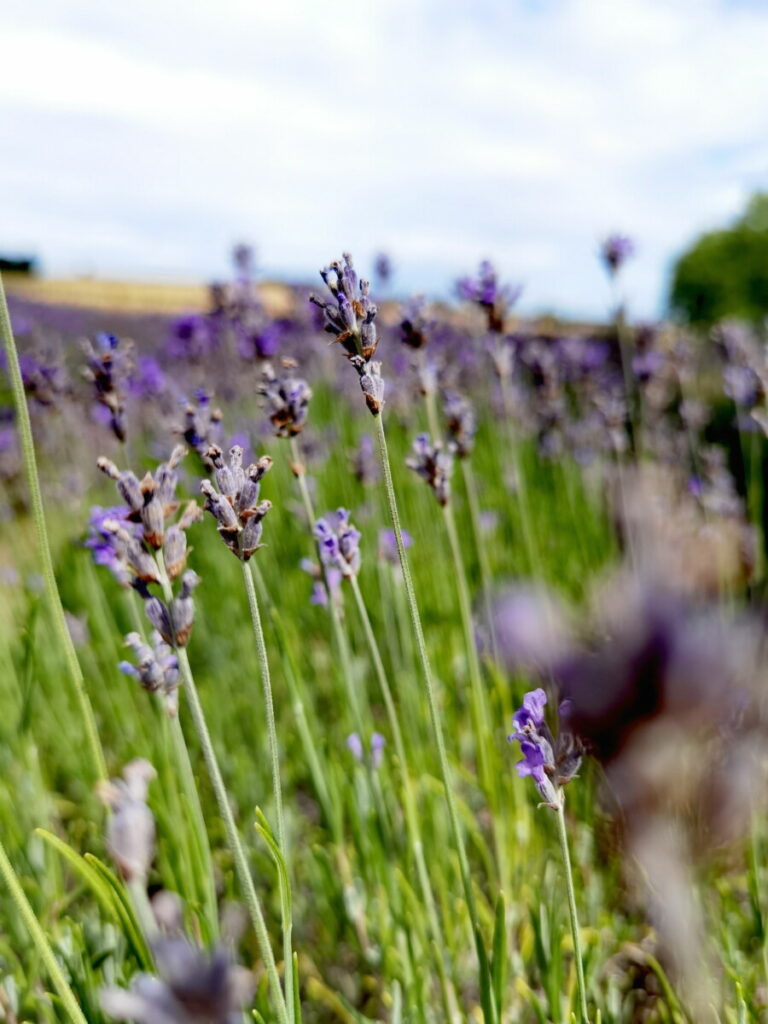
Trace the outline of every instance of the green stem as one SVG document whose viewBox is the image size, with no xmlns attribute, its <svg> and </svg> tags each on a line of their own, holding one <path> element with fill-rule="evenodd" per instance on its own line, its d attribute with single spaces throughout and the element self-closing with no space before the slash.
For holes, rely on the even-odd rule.
<svg viewBox="0 0 768 1024">
<path fill-rule="evenodd" d="M 440 927 L 434 898 L 424 855 L 423 842 L 418 822 L 414 790 L 401 729 L 395 703 L 364 599 L 357 578 L 352 576 L 350 582 L 389 721 L 400 769 L 403 789 L 403 804 L 407 830 L 414 856 L 420 886 L 426 907 L 430 931 L 436 953 L 438 973 L 440 977 L 444 1010 L 449 1020 L 451 1016 L 451 999 L 449 994 L 445 969 L 440 950 L 445 949 L 445 943 Z"/>
<path fill-rule="evenodd" d="M 67 625 L 63 607 L 56 581 L 40 486 L 31 424 L 17 352 L 1 277 L 0 275 L 0 329 L 7 360 L 7 369 L 13 393 L 19 434 L 37 539 L 46 596 L 52 616 L 54 631 L 63 652 L 78 703 L 84 726 L 86 744 L 90 752 L 96 779 L 107 781 L 108 773 L 93 711 L 87 692 L 82 672 Z"/>
<path fill-rule="evenodd" d="M 465 846 L 452 786 L 452 778 L 448 761 L 442 725 L 440 718 L 431 668 L 410 569 L 402 537 L 402 532 L 382 416 L 374 415 L 388 503 L 397 545 L 413 630 L 416 637 L 418 653 L 427 695 L 429 715 L 433 731 L 452 835 L 458 856 L 461 881 L 479 957 L 484 958 L 479 921 Z"/>
<path fill-rule="evenodd" d="M 589 1024 L 585 982 L 584 975 L 580 936 L 571 863 L 564 812 L 564 796 L 561 790 L 559 803 L 556 812 L 559 837 L 563 859 L 566 882 L 571 930 L 572 936 L 579 994 L 582 1024 Z"/>
<path fill-rule="evenodd" d="M 86 1019 L 65 977 L 46 936 L 26 896 L 3 846 L 0 841 L 0 871 L 23 921 L 53 984 L 71 1021 L 75 1024 L 87 1024 Z"/>
<path fill-rule="evenodd" d="M 365 734 L 363 722 L 363 713 L 360 696 L 352 674 L 351 657 L 347 636 L 342 624 L 340 611 L 334 594 L 327 581 L 327 575 L 324 574 L 328 599 L 328 606 L 335 641 L 338 651 L 341 664 L 341 670 L 355 729 L 362 739 Z M 296 438 L 292 437 L 290 441 L 294 475 L 297 479 L 301 497 L 307 517 L 309 530 L 313 532 L 316 516 L 306 479 L 305 470 Z M 324 572 L 323 564 L 319 554 L 319 548 L 315 541 L 322 572 Z"/>
<path fill-rule="evenodd" d="M 146 890 L 146 879 L 133 878 L 126 884 L 143 933 L 148 943 L 158 934 L 158 926 Z"/>
<path fill-rule="evenodd" d="M 499 665 L 499 658 L 494 623 L 491 587 L 491 574 L 486 547 L 482 534 L 481 519 L 477 485 L 470 457 L 466 457 L 461 460 L 462 471 L 470 516 L 470 520 L 478 561 L 483 599 L 484 610 L 490 637 L 492 655 L 495 663 Z"/>
<path fill-rule="evenodd" d="M 528 558 L 530 572 L 534 576 L 542 577 L 541 560 L 534 533 L 527 493 L 525 476 L 520 455 L 520 447 L 514 417 L 514 406 L 508 375 L 501 375 L 500 385 L 504 415 L 508 436 L 512 467 L 515 483 L 515 496 L 518 508 L 524 547 Z"/>
<path fill-rule="evenodd" d="M 180 667 L 190 712 L 213 788 L 218 808 L 225 826 L 227 840 L 240 886 L 243 891 L 264 963 L 282 1024 L 291 1024 L 288 1016 L 286 1002 L 283 996 L 276 964 L 259 898 L 254 885 L 243 844 L 239 835 L 226 788 L 201 704 L 185 647 L 175 647 Z M 161 578 L 161 584 L 167 604 L 172 600 L 172 588 L 165 569 L 162 551 L 158 551 L 156 555 Z"/>
<path fill-rule="evenodd" d="M 285 865 L 287 877 L 289 863 L 287 843 L 285 834 L 279 752 L 270 670 L 260 613 L 253 577 L 246 562 L 240 561 L 249 605 L 261 675 L 267 723 L 275 813 L 277 826 L 277 842 Z M 284 951 L 284 988 L 289 1020 L 294 1019 L 292 969 L 293 963 L 292 940 L 292 921 L 290 883 L 280 870 L 278 874 L 279 881 Z"/>
</svg>

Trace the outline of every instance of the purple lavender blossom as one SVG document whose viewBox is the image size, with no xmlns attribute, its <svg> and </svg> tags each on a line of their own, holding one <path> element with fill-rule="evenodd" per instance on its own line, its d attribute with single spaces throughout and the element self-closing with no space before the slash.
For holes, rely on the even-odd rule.
<svg viewBox="0 0 768 1024">
<path fill-rule="evenodd" d="M 167 389 L 167 382 L 165 374 L 157 360 L 153 356 L 141 355 L 138 360 L 135 368 L 130 374 L 127 381 L 129 394 L 141 399 L 148 399 L 163 394 Z"/>
<path fill-rule="evenodd" d="M 378 308 L 369 298 L 369 282 L 358 279 L 350 254 L 344 254 L 343 261 L 335 261 L 319 272 L 330 293 L 330 302 L 311 294 L 308 300 L 323 311 L 323 328 L 340 343 L 347 357 L 357 370 L 361 387 L 369 409 L 374 416 L 380 413 L 384 403 L 384 382 L 380 372 L 381 364 L 372 359 L 378 344 L 375 320 Z"/>
<path fill-rule="evenodd" d="M 264 368 L 262 381 L 259 387 L 259 392 L 264 398 L 270 421 L 278 437 L 295 437 L 303 430 L 307 419 L 309 402 L 312 396 L 312 392 L 306 381 L 293 374 L 294 364 L 285 365 L 285 372 L 279 376 L 275 374 L 271 366 L 267 364 Z"/>
<path fill-rule="evenodd" d="M 561 787 L 574 778 L 581 763 L 581 746 L 570 733 L 562 729 L 555 740 L 545 720 L 544 709 L 547 702 L 547 695 L 543 689 L 539 688 L 525 694 L 522 706 L 513 717 L 514 732 L 507 738 L 511 741 L 519 741 L 523 758 L 517 765 L 519 777 L 532 777 L 546 806 L 557 809 L 562 803 Z"/>
<path fill-rule="evenodd" d="M 379 558 L 393 565 L 399 566 L 399 556 L 396 539 L 396 536 L 393 529 L 383 529 L 379 531 L 378 540 L 378 554 Z M 414 541 L 407 530 L 401 529 L 401 536 L 404 548 L 407 549 L 411 547 Z"/>
<path fill-rule="evenodd" d="M 108 410 L 110 426 L 117 439 L 124 442 L 126 435 L 124 389 L 126 378 L 132 367 L 130 356 L 132 343 L 122 342 L 115 335 L 102 332 L 95 336 L 95 343 L 86 340 L 82 345 L 86 360 L 86 365 L 83 371 L 85 378 L 92 384 L 95 399 L 98 404 Z"/>
<path fill-rule="evenodd" d="M 386 743 L 385 737 L 381 734 L 377 732 L 373 732 L 370 741 L 370 752 L 368 760 L 371 768 L 374 770 L 379 770 L 383 760 L 383 754 Z M 365 748 L 362 740 L 359 734 L 355 732 L 347 737 L 346 744 L 356 761 L 360 764 L 364 764 L 366 760 Z"/>
<path fill-rule="evenodd" d="M 608 236 L 601 244 L 600 255 L 604 265 L 610 276 L 615 276 L 619 273 L 625 262 L 635 254 L 635 244 L 628 236 L 615 233 Z"/>
<path fill-rule="evenodd" d="M 388 254 L 384 252 L 379 252 L 374 259 L 374 274 L 380 285 L 385 286 L 390 282 L 393 275 L 393 267 L 391 259 Z"/>
<path fill-rule="evenodd" d="M 508 308 L 518 300 L 522 291 L 522 286 L 500 285 L 496 269 L 491 262 L 486 260 L 481 263 L 476 277 L 466 276 L 459 279 L 456 285 L 457 292 L 460 298 L 479 306 L 487 313 L 489 330 L 494 333 L 502 333 L 504 317 Z"/>
<path fill-rule="evenodd" d="M 315 522 L 314 534 L 318 542 L 318 548 L 323 565 L 328 569 L 335 569 L 341 573 L 343 577 L 349 578 L 358 574 L 361 562 L 359 543 L 361 535 L 357 529 L 350 524 L 350 512 L 342 507 Z"/>
<path fill-rule="evenodd" d="M 360 438 L 357 449 L 351 455 L 352 473 L 362 486 L 371 486 L 380 480 L 380 464 L 376 454 L 373 438 L 368 434 L 363 434 Z"/>
<path fill-rule="evenodd" d="M 417 436 L 413 443 L 412 450 L 413 454 L 406 460 L 406 465 L 417 473 L 428 485 L 433 491 L 440 505 L 444 506 L 448 503 L 450 496 L 450 481 L 453 465 L 453 459 L 451 450 L 445 450 L 440 442 L 432 444 L 429 434 L 423 433 Z"/>
</svg>

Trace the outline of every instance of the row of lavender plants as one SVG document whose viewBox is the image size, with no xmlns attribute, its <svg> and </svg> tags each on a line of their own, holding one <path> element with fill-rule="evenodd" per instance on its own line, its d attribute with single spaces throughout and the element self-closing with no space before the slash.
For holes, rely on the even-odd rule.
<svg viewBox="0 0 768 1024">
<path fill-rule="evenodd" d="M 0 1013 L 3 1019 L 151 1024 L 259 1021 L 527 1022 L 760 1021 L 768 1006 L 763 794 L 766 766 L 764 496 L 767 368 L 762 337 L 733 323 L 698 338 L 678 325 L 633 325 L 621 304 L 621 272 L 633 246 L 617 235 L 600 252 L 613 293 L 606 325 L 528 323 L 514 313 L 519 290 L 502 284 L 490 263 L 457 283 L 457 304 L 394 300 L 390 261 L 376 260 L 377 305 L 349 255 L 323 269 L 317 293 L 286 289 L 280 310 L 263 304 L 249 247 L 235 249 L 233 281 L 212 287 L 209 311 L 173 319 L 98 314 L 0 299 L 6 390 L 0 407 L 2 715 Z"/>
</svg>

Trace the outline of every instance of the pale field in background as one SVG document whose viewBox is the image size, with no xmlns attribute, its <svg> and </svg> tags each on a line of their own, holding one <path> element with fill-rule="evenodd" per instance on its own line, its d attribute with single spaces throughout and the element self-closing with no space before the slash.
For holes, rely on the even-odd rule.
<svg viewBox="0 0 768 1024">
<path fill-rule="evenodd" d="M 8 293 L 30 301 L 127 313 L 177 313 L 185 311 L 204 311 L 209 307 L 208 286 L 200 283 L 128 281 L 87 278 L 38 278 L 15 274 L 6 274 L 3 280 Z M 282 315 L 289 312 L 292 303 L 289 290 L 283 285 L 276 283 L 261 283 L 259 289 L 262 300 L 270 315 Z"/>
</svg>

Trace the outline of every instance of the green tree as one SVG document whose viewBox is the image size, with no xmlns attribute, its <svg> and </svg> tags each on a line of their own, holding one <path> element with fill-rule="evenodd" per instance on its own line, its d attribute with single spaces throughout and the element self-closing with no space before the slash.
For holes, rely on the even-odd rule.
<svg viewBox="0 0 768 1024">
<path fill-rule="evenodd" d="M 707 326 L 727 316 L 760 323 L 768 316 L 768 194 L 760 193 L 751 199 L 744 214 L 728 228 L 704 234 L 680 257 L 673 269 L 669 303 L 672 312 L 693 324 Z"/>
</svg>

